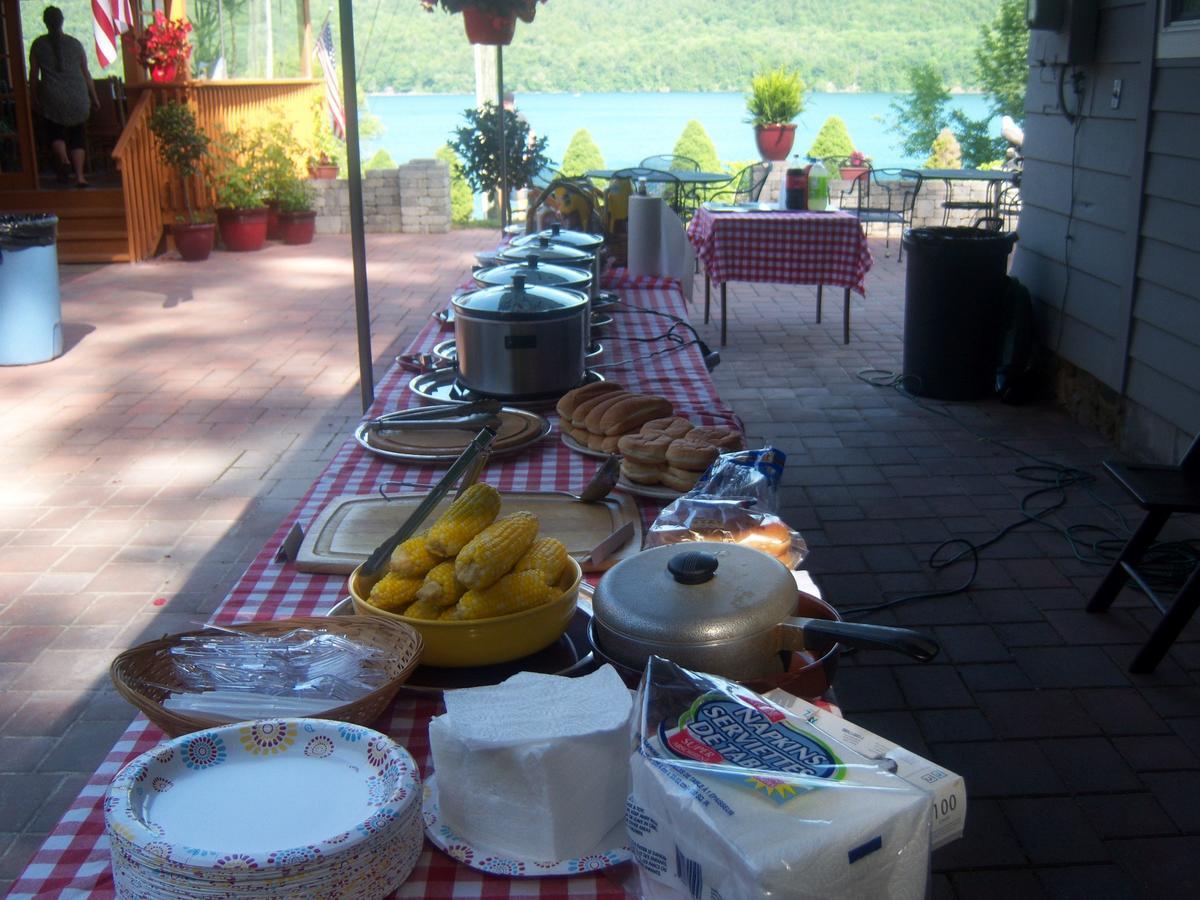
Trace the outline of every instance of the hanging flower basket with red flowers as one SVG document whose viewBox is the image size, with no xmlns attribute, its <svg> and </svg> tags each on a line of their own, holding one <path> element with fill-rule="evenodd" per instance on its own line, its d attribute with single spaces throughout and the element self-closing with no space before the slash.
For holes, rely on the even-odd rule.
<svg viewBox="0 0 1200 900">
<path fill-rule="evenodd" d="M 470 42 L 474 44 L 497 45 L 508 45 L 514 36 L 517 17 L 529 24 L 535 19 L 537 2 L 544 3 L 548 0 L 419 0 L 425 10 L 431 12 L 439 6 L 448 13 L 462 13 L 466 32 Z"/>
<path fill-rule="evenodd" d="M 153 81 L 166 82 L 174 81 L 180 72 L 186 72 L 191 50 L 188 36 L 192 30 L 191 24 L 185 20 L 172 20 L 167 18 L 162 11 L 155 11 L 153 23 L 149 24 L 138 38 L 138 61 L 149 70 Z"/>
</svg>

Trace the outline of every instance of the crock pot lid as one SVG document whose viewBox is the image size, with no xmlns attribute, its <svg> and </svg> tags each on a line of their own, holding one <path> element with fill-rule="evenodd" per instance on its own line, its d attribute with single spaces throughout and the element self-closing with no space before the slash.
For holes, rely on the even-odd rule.
<svg viewBox="0 0 1200 900">
<path fill-rule="evenodd" d="M 541 260 L 550 261 L 568 261 L 578 263 L 590 263 L 592 254 L 565 244 L 554 243 L 545 237 L 540 237 L 535 241 L 520 245 L 513 245 L 507 248 L 499 254 L 501 258 L 508 260 L 522 260 L 531 255 L 537 255 Z"/>
<path fill-rule="evenodd" d="M 552 243 L 566 245 L 587 250 L 591 250 L 600 246 L 604 243 L 604 235 L 566 229 L 556 224 L 548 228 L 538 232 L 519 236 L 512 241 L 512 245 L 519 246 L 537 243 L 540 238 L 548 238 Z"/>
<path fill-rule="evenodd" d="M 730 543 L 691 542 L 654 548 L 625 559 L 604 574 L 592 599 L 597 620 L 609 629 L 636 640 L 675 644 L 730 640 L 759 633 L 795 613 L 797 590 L 793 576 L 780 562 L 756 550 Z"/>
<path fill-rule="evenodd" d="M 561 285 L 585 285 L 590 282 L 591 274 L 583 270 L 544 262 L 536 255 L 532 255 L 524 261 L 508 263 L 478 270 L 474 274 L 474 278 L 483 285 L 503 285 L 510 284 L 515 276 L 524 275 L 527 286 L 534 285 L 556 286 Z"/>
<path fill-rule="evenodd" d="M 452 301 L 456 309 L 491 317 L 501 318 L 513 314 L 524 316 L 542 314 L 549 315 L 586 306 L 587 296 L 577 293 L 541 285 L 527 285 L 524 276 L 517 275 L 509 285 L 497 285 L 459 296 Z"/>
</svg>

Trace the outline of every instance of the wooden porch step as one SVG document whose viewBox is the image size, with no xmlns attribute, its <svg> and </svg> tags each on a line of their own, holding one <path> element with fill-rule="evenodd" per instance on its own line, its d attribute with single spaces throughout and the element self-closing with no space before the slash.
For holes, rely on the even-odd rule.
<svg viewBox="0 0 1200 900">
<path fill-rule="evenodd" d="M 3 202 L 6 210 L 14 212 L 48 212 L 59 216 L 57 247 L 58 260 L 62 263 L 100 263 L 129 262 L 128 233 L 122 190 L 112 188 L 93 188 L 86 190 L 73 189 L 13 191 L 4 193 Z"/>
</svg>

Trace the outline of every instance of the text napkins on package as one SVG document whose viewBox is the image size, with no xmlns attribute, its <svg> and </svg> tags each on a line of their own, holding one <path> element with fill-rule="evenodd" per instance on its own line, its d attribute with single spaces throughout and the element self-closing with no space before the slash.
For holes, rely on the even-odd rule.
<svg viewBox="0 0 1200 900">
<path fill-rule="evenodd" d="M 544 860 L 576 858 L 592 850 L 623 816 L 628 785 L 629 722 L 632 706 L 630 693 L 612 667 L 607 665 L 580 679 L 522 672 L 499 685 L 446 692 L 446 714 L 431 720 L 430 738 L 441 812 L 447 824 L 471 844 L 515 856 Z"/>
</svg>

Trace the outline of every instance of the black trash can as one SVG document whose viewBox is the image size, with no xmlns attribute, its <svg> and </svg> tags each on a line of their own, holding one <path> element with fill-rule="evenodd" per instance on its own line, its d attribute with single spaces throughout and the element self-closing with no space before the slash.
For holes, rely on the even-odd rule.
<svg viewBox="0 0 1200 900">
<path fill-rule="evenodd" d="M 50 361 L 62 353 L 61 311 L 56 246 L 57 217 L 49 214 L 0 214 L 0 365 L 16 365 Z"/>
<path fill-rule="evenodd" d="M 1007 258 L 1016 239 L 1015 233 L 1000 233 L 965 227 L 933 227 L 911 229 L 902 238 L 907 258 L 903 358 L 904 388 L 919 396 L 947 400 L 977 400 L 993 392 L 1001 342 L 1003 302 L 1007 285 Z"/>
</svg>

